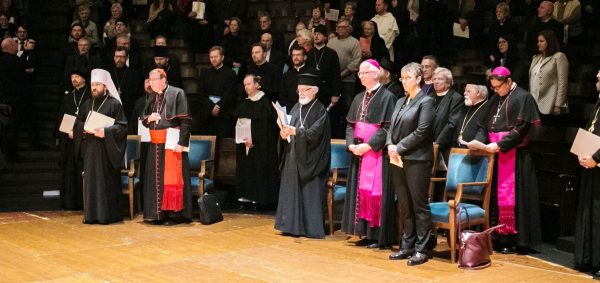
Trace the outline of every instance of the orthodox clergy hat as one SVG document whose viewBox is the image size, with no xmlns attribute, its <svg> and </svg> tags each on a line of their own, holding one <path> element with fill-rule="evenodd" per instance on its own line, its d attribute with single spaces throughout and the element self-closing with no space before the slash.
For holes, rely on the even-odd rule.
<svg viewBox="0 0 600 283">
<path fill-rule="evenodd" d="M 70 73 L 69 75 L 74 75 L 74 74 L 79 76 L 87 80 L 89 77 L 89 73 L 88 69 L 78 68 L 73 68 Z"/>
<path fill-rule="evenodd" d="M 115 20 L 115 24 L 120 22 L 127 26 L 129 26 L 129 22 L 127 18 L 123 17 L 120 17 Z"/>
<path fill-rule="evenodd" d="M 103 69 L 93 69 L 91 73 L 91 83 L 98 82 L 96 83 L 101 83 L 105 85 L 110 95 L 116 99 L 122 104 L 119 94 L 111 78 L 111 76 L 109 72 Z"/>
<path fill-rule="evenodd" d="M 169 57 L 168 54 L 168 48 L 165 46 L 154 46 L 154 57 L 165 57 L 163 58 Z"/>
<path fill-rule="evenodd" d="M 321 80 L 316 69 L 308 67 L 306 67 L 302 72 L 297 75 L 298 83 L 298 85 L 319 86 Z"/>
<path fill-rule="evenodd" d="M 390 73 L 394 73 L 396 72 L 396 68 L 394 63 L 390 61 L 386 58 L 385 57 L 381 59 L 379 63 L 380 67 L 390 72 Z"/>
<path fill-rule="evenodd" d="M 326 36 L 328 35 L 327 31 L 327 27 L 326 29 L 325 25 L 319 25 L 315 27 L 313 31 L 313 34 L 318 32 Z"/>
</svg>

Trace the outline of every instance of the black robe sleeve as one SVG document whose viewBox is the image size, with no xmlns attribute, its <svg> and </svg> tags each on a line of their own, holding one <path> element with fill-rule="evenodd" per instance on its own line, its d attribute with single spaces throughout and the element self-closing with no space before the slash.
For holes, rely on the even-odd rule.
<svg viewBox="0 0 600 283">
<path fill-rule="evenodd" d="M 105 148 L 108 154 L 109 159 L 114 169 L 120 168 L 123 161 L 127 135 L 127 120 L 121 104 L 116 100 L 111 104 L 110 115 L 111 117 L 115 118 L 115 124 L 109 127 L 104 128 L 105 138 Z"/>
<path fill-rule="evenodd" d="M 459 121 L 458 120 L 461 115 L 464 104 L 463 101 L 463 97 L 459 94 L 452 91 L 450 99 L 450 106 L 447 124 L 443 128 L 435 142 L 436 143 L 445 147 L 451 142 L 452 136 Z"/>
<path fill-rule="evenodd" d="M 329 157 L 330 153 L 330 126 L 328 116 L 324 106 L 317 101 L 318 105 L 316 105 L 318 111 L 310 114 L 306 122 L 312 122 L 308 128 L 296 128 L 296 134 L 292 142 L 295 142 L 295 152 L 297 159 L 298 170 L 301 182 L 311 180 L 316 176 L 324 174 L 328 171 L 329 165 L 329 159 L 323 157 Z"/>
</svg>

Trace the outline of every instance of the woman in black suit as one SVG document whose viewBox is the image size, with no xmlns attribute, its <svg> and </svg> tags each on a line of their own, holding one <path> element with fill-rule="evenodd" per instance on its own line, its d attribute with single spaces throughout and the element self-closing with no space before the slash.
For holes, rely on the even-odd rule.
<svg viewBox="0 0 600 283">
<path fill-rule="evenodd" d="M 390 260 L 409 259 L 407 263 L 410 266 L 422 264 L 428 260 L 430 247 L 428 243 L 434 238 L 431 228 L 431 217 L 428 199 L 428 187 L 433 157 L 433 143 L 432 124 L 435 112 L 432 98 L 421 91 L 420 85 L 423 75 L 421 65 L 416 63 L 409 63 L 401 69 L 401 81 L 407 96 L 398 100 L 392 116 L 392 122 L 387 138 L 387 147 L 390 158 L 396 160 L 400 166 L 392 166 L 391 172 L 397 197 L 402 213 L 404 229 L 399 252 L 394 253 L 389 256 Z"/>
</svg>

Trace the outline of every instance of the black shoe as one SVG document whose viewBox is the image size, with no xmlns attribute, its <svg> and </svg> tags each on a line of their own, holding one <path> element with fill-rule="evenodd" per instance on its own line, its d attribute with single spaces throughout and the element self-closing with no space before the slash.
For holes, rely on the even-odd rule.
<svg viewBox="0 0 600 283">
<path fill-rule="evenodd" d="M 378 242 L 374 242 L 366 246 L 369 249 L 376 249 L 380 247 Z"/>
<path fill-rule="evenodd" d="M 422 264 L 428 261 L 428 255 L 424 253 L 417 252 L 412 256 L 411 256 L 407 263 L 408 266 L 413 266 Z"/>
<path fill-rule="evenodd" d="M 514 247 L 503 247 L 500 251 L 501 254 L 514 254 L 515 252 Z"/>
<path fill-rule="evenodd" d="M 165 226 L 173 226 L 179 224 L 178 222 L 171 219 L 167 220 L 161 223 Z"/>
<path fill-rule="evenodd" d="M 599 270 L 595 272 L 593 274 L 594 277 L 600 277 L 600 270 Z"/>
<path fill-rule="evenodd" d="M 396 260 L 407 259 L 413 255 L 414 251 L 415 250 L 403 250 L 401 249 L 400 251 L 390 254 L 389 257 L 390 260 Z"/>
<path fill-rule="evenodd" d="M 355 246 L 367 246 L 373 243 L 373 241 L 366 238 L 363 238 L 355 242 Z"/>
</svg>

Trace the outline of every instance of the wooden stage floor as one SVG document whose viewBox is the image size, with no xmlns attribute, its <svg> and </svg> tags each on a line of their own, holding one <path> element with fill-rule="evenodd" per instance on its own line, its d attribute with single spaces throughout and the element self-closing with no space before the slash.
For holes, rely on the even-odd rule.
<svg viewBox="0 0 600 283">
<path fill-rule="evenodd" d="M 408 267 L 405 261 L 391 261 L 387 259 L 389 251 L 369 250 L 363 247 L 354 247 L 341 232 L 322 240 L 281 236 L 273 227 L 274 216 L 238 214 L 226 214 L 224 222 L 208 226 L 196 223 L 168 227 L 145 225 L 139 216 L 135 220 L 106 226 L 81 224 L 81 212 L 14 212 L 0 214 L 0 282 L 23 282 L 34 281 L 57 282 L 412 282 L 567 282 L 592 281 L 590 276 L 528 256 L 508 255 L 494 255 L 492 267 L 477 271 L 460 270 L 446 258 L 437 257 L 418 267 Z M 438 250 L 444 250 L 446 246 L 445 242 L 438 244 Z"/>
</svg>

